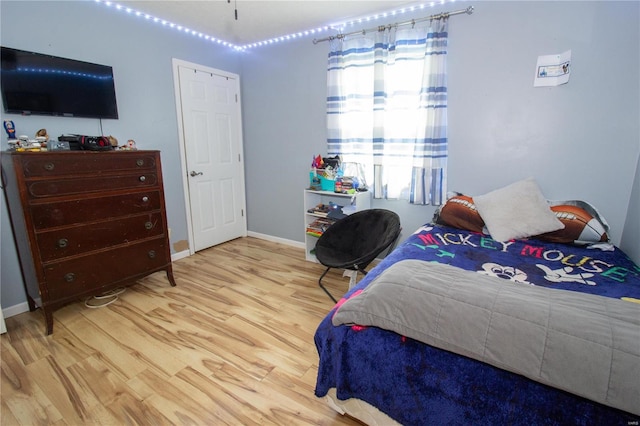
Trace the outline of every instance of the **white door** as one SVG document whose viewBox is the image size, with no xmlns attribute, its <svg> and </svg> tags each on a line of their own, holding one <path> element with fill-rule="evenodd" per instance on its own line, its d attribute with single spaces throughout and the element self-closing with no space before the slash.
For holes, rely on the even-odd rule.
<svg viewBox="0 0 640 426">
<path fill-rule="evenodd" d="M 239 92 L 239 81 L 237 76 L 220 71 L 198 66 L 187 66 L 183 64 L 178 66 L 181 116 L 188 196 L 188 210 L 193 250 L 197 251 L 246 235 L 245 196 Z"/>
</svg>

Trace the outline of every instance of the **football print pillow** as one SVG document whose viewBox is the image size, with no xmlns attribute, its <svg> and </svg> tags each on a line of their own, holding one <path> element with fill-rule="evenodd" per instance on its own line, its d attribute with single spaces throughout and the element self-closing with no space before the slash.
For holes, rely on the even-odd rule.
<svg viewBox="0 0 640 426">
<path fill-rule="evenodd" d="M 455 193 L 455 195 L 451 196 L 436 214 L 435 223 L 450 226 L 475 232 L 483 232 L 484 222 L 477 211 L 472 198 L 468 196 L 459 193 Z"/>
<path fill-rule="evenodd" d="M 551 210 L 555 213 L 557 218 L 565 225 L 564 229 L 559 230 L 539 235 L 535 237 L 542 240 L 560 243 L 589 244 L 609 241 L 608 232 L 609 228 L 608 224 L 595 208 L 588 203 L 578 200 L 569 200 L 551 202 Z"/>
<path fill-rule="evenodd" d="M 564 229 L 554 231 L 534 236 L 532 238 L 558 243 L 585 245 L 609 241 L 608 233 L 609 225 L 596 208 L 587 202 L 579 200 L 563 200 L 559 201 L 548 201 L 551 210 L 564 225 Z M 481 233 L 488 233 L 483 220 L 477 210 L 472 197 L 458 192 L 451 192 L 445 204 L 441 206 L 434 216 L 434 223 Z"/>
</svg>

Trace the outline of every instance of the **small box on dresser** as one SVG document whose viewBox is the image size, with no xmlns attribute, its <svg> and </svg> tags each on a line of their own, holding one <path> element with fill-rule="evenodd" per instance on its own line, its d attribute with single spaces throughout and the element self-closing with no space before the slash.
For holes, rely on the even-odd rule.
<svg viewBox="0 0 640 426">
<path fill-rule="evenodd" d="M 170 254 L 160 156 L 160 151 L 100 151 L 2 152 L 2 180 L 30 311 L 40 306 L 44 314 L 47 335 L 53 332 L 53 311 L 68 303 L 135 283 L 138 279 L 155 272 L 164 270 L 171 285 L 175 287 Z"/>
</svg>

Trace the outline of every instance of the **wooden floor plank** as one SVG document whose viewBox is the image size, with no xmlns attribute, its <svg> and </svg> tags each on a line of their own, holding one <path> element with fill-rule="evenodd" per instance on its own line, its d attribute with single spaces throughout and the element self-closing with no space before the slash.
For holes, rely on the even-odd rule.
<svg viewBox="0 0 640 426">
<path fill-rule="evenodd" d="M 129 393 L 119 395 L 113 402 L 104 407 L 112 414 L 113 421 L 105 421 L 100 424 L 108 425 L 112 424 L 123 425 L 161 425 L 170 424 L 170 421 L 157 410 L 142 400 Z"/>
<path fill-rule="evenodd" d="M 1 364 L 0 395 L 1 402 L 0 407 L 0 418 L 3 424 L 17 424 L 32 425 L 52 423 L 62 419 L 62 415 L 53 405 L 46 395 L 29 375 L 29 372 L 15 349 L 10 346 L 8 340 L 3 339 Z"/>
<path fill-rule="evenodd" d="M 83 299 L 54 312 L 54 335 L 45 336 L 43 316 L 39 310 L 7 318 L 8 333 L 2 335 L 0 415 L 2 425 L 150 424 L 283 425 L 357 425 L 353 419 L 339 415 L 313 394 L 318 362 L 313 339 L 314 329 L 334 304 L 318 286 L 317 279 L 324 269 L 321 265 L 305 261 L 303 249 L 254 238 L 240 238 L 174 262 L 177 287 L 170 287 L 164 273 L 155 273 L 129 288 L 111 305 L 96 309 L 86 308 Z M 323 281 L 337 299 L 347 290 L 349 279 L 332 269 Z"/>
<path fill-rule="evenodd" d="M 85 391 L 82 387 L 73 377 L 69 370 L 61 367 L 52 356 L 48 356 L 27 366 L 29 379 L 33 381 L 36 386 L 46 394 L 46 398 L 55 408 L 61 415 L 64 420 L 72 424 L 82 424 L 87 422 L 91 418 L 88 414 L 90 407 L 94 406 L 98 403 L 93 394 Z"/>
<path fill-rule="evenodd" d="M 130 350 L 122 345 L 104 330 L 85 318 L 81 314 L 77 314 L 75 320 L 64 323 L 66 330 L 82 341 L 84 345 L 90 347 L 95 355 L 100 357 L 102 362 L 108 364 L 111 372 L 120 376 L 121 380 L 126 381 L 148 367 L 132 355 Z M 57 330 L 53 335 L 55 339 L 57 335 Z"/>
</svg>

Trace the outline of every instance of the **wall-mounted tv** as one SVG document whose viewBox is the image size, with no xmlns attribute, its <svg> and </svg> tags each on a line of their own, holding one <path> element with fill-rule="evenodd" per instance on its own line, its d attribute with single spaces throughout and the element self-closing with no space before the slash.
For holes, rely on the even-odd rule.
<svg viewBox="0 0 640 426">
<path fill-rule="evenodd" d="M 108 66 L 15 49 L 2 46 L 1 51 L 0 79 L 3 104 L 6 113 L 49 115 L 60 116 L 117 119 L 118 115 L 112 66 Z"/>
</svg>

